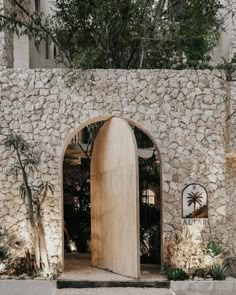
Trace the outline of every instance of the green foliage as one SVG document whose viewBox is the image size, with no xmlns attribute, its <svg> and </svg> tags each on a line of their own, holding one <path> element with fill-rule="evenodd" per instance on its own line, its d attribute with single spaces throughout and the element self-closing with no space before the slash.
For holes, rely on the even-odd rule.
<svg viewBox="0 0 236 295">
<path fill-rule="evenodd" d="M 226 75 L 226 80 L 229 81 L 235 81 L 236 79 L 236 55 L 234 55 L 230 62 L 223 58 L 223 63 L 217 66 L 218 69 L 220 70 L 224 70 Z"/>
<path fill-rule="evenodd" d="M 220 256 L 224 256 L 225 252 L 225 250 L 223 246 L 218 242 L 212 241 L 210 241 L 207 246 L 206 249 L 206 253 L 209 257 L 213 258 L 213 259 L 218 257 Z"/>
<path fill-rule="evenodd" d="M 207 246 L 203 243 L 195 242 L 187 227 L 183 227 L 182 231 L 178 234 L 175 235 L 175 239 L 169 240 L 165 248 L 165 256 L 167 260 L 168 265 L 175 268 L 182 269 L 187 272 L 187 274 L 203 278 L 206 278 L 207 275 L 211 275 L 213 279 L 217 280 L 224 279 L 229 273 L 229 269 L 227 268 L 231 265 L 225 263 L 225 258 L 226 252 L 224 248 L 221 243 L 214 241 L 210 241 Z"/>
<path fill-rule="evenodd" d="M 8 248 L 3 246 L 0 246 L 0 261 L 3 261 L 9 258 L 9 255 Z"/>
<path fill-rule="evenodd" d="M 91 218 L 90 211 L 91 207 L 90 200 L 90 184 L 89 180 L 90 176 L 90 159 L 85 158 L 81 160 L 81 164 L 80 165 L 65 161 L 64 164 L 63 174 L 64 182 L 64 196 L 66 200 L 70 200 L 69 204 L 64 203 L 64 216 L 69 233 L 72 240 L 76 242 L 77 249 L 81 252 L 87 251 L 87 247 L 88 241 L 92 238 L 90 237 L 91 225 Z M 70 249 L 69 245 L 64 244 L 68 250 Z"/>
<path fill-rule="evenodd" d="M 147 202 L 146 198 L 147 190 L 154 188 L 153 193 L 155 194 L 155 198 L 160 201 L 160 196 L 158 192 L 160 185 L 160 166 L 157 162 L 159 161 L 159 156 L 157 150 L 153 149 L 153 154 L 148 158 L 139 157 L 139 183 L 140 215 L 140 241 L 141 263 L 150 263 L 150 261 L 153 263 L 159 263 L 160 258 L 161 238 L 160 211 L 160 207 L 156 204 L 151 204 Z M 153 143 L 147 135 L 137 128 L 133 126 L 133 128 L 138 148 L 153 148 Z"/>
<path fill-rule="evenodd" d="M 193 274 L 194 278 L 196 275 L 196 277 L 205 278 L 207 274 L 207 271 L 205 269 L 201 268 L 197 268 L 194 272 Z"/>
<path fill-rule="evenodd" d="M 47 252 L 47 248 L 45 238 L 45 234 L 42 217 L 43 213 L 43 205 L 47 197 L 48 191 L 54 192 L 54 186 L 48 182 L 42 180 L 36 184 L 34 180 L 33 172 L 37 171 L 40 161 L 40 155 L 36 152 L 34 147 L 30 144 L 19 134 L 15 133 L 8 134 L 3 142 L 7 150 L 11 152 L 10 156 L 13 161 L 13 163 L 10 168 L 9 173 L 17 176 L 21 176 L 23 182 L 19 189 L 21 197 L 22 197 L 26 205 L 27 211 L 27 217 L 30 223 L 33 233 L 34 250 L 36 266 L 37 270 L 42 270 L 46 275 L 49 270 L 49 264 Z"/>
<path fill-rule="evenodd" d="M 212 50 L 217 43 L 222 22 L 219 11 L 222 7 L 219 0 L 190 0 L 186 1 L 148 0 L 96 0 L 89 1 L 67 0 L 55 0 L 54 9 L 52 16 L 46 17 L 42 14 L 35 12 L 31 14 L 21 5 L 22 1 L 18 0 L 12 0 L 18 12 L 10 12 L 0 16 L 0 29 L 7 29 L 20 35 L 27 35 L 38 43 L 42 40 L 48 40 L 54 43 L 59 48 L 60 57 L 65 64 L 71 67 L 94 68 L 173 68 L 180 69 L 185 67 L 190 68 L 201 68 L 208 64 Z"/>
<path fill-rule="evenodd" d="M 225 279 L 229 273 L 228 267 L 224 265 L 220 264 L 214 264 L 211 269 L 210 272 L 211 275 L 214 280 L 225 280 Z"/>
<path fill-rule="evenodd" d="M 12 152 L 12 154 L 16 154 L 16 160 L 9 170 L 9 174 L 13 174 L 17 176 L 22 172 L 22 168 L 27 172 L 31 173 L 35 170 L 36 170 L 39 164 L 39 155 L 35 152 L 33 150 L 32 146 L 19 134 L 13 132 L 7 135 L 3 143 L 8 150 Z M 19 154 L 21 158 L 21 159 L 20 163 L 17 158 L 18 156 Z"/>
<path fill-rule="evenodd" d="M 34 205 L 36 210 L 40 203 L 43 198 L 44 191 L 49 190 L 52 194 L 54 191 L 54 186 L 47 181 L 39 181 L 37 184 L 29 183 L 29 178 L 26 182 L 24 177 L 28 178 L 29 173 L 30 174 L 37 170 L 40 163 L 40 155 L 34 150 L 33 146 L 26 141 L 21 135 L 13 132 L 7 135 L 3 143 L 8 150 L 11 151 L 13 157 L 15 161 L 11 166 L 9 170 L 9 174 L 12 174 L 16 176 L 22 175 L 24 181 L 19 189 L 20 195 L 24 201 L 27 194 L 27 185 L 31 192 L 31 196 L 33 203 L 33 207 Z"/>
<path fill-rule="evenodd" d="M 167 278 L 170 280 L 178 281 L 181 280 L 186 280 L 188 277 L 187 273 L 182 269 L 178 268 L 169 268 L 171 269 L 167 270 Z"/>
<path fill-rule="evenodd" d="M 191 67 L 205 66 L 209 61 L 212 48 L 215 46 L 219 37 L 220 29 L 223 21 L 216 17 L 219 11 L 222 6 L 219 1 L 211 0 L 206 1 L 204 0 L 192 0 L 190 1 L 184 1 L 183 8 L 177 16 L 177 20 L 179 21 L 179 36 L 181 41 L 180 47 L 184 53 L 187 60 L 187 64 Z"/>
</svg>

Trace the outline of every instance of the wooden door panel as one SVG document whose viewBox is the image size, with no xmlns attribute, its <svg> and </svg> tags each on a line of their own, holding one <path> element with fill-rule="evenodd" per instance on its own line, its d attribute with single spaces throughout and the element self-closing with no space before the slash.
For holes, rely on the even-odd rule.
<svg viewBox="0 0 236 295">
<path fill-rule="evenodd" d="M 102 127 L 97 136 L 93 149 L 91 165 L 91 236 L 92 258 L 92 265 L 128 276 L 138 278 L 140 273 L 139 250 L 139 213 L 138 190 L 138 167 L 137 144 L 132 130 L 127 122 L 119 118 L 114 117 L 108 120 Z"/>
</svg>

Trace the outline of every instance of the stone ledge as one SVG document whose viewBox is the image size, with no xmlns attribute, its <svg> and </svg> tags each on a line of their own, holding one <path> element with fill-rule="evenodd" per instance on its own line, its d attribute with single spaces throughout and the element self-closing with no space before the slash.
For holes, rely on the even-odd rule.
<svg viewBox="0 0 236 295">
<path fill-rule="evenodd" d="M 235 295 L 236 293 L 236 280 L 233 279 L 229 281 L 171 281 L 171 288 L 176 294 L 177 295 Z"/>
<path fill-rule="evenodd" d="M 54 295 L 56 291 L 56 283 L 55 281 L 45 280 L 0 280 L 0 294 L 5 295 Z"/>
</svg>

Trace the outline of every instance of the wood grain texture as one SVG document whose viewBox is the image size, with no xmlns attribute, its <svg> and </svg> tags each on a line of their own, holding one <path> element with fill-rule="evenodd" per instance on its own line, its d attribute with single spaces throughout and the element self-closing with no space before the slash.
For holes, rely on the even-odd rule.
<svg viewBox="0 0 236 295">
<path fill-rule="evenodd" d="M 95 142 L 92 156 L 91 167 L 91 236 L 92 258 L 92 265 L 100 268 L 131 277 L 136 278 L 140 277 L 140 261 L 139 252 L 140 246 L 139 235 L 139 231 L 138 172 L 138 165 L 137 144 L 132 129 L 126 121 L 119 118 L 113 117 L 106 122 L 100 130 Z"/>
</svg>

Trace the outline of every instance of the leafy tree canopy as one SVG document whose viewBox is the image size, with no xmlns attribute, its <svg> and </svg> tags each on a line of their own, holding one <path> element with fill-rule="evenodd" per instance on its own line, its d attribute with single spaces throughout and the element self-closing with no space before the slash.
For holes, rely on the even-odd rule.
<svg viewBox="0 0 236 295">
<path fill-rule="evenodd" d="M 222 23 L 222 19 L 219 12 L 222 7 L 219 0 L 86 0 L 55 0 L 54 7 L 51 15 L 46 17 L 41 13 L 30 13 L 25 6 L 25 0 L 12 0 L 15 11 L 0 16 L 0 29 L 4 28 L 21 35 L 27 35 L 37 42 L 47 39 L 56 44 L 60 52 L 63 62 L 68 66 L 86 68 L 173 68 L 177 69 L 186 68 L 200 68 L 206 66 L 210 59 L 211 51 L 217 43 Z"/>
</svg>

